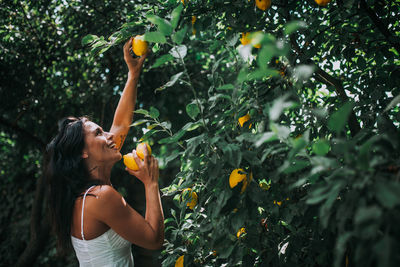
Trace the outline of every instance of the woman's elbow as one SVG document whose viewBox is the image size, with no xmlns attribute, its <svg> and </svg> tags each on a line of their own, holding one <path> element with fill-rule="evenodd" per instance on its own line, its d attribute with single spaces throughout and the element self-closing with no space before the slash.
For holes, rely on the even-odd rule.
<svg viewBox="0 0 400 267">
<path fill-rule="evenodd" d="M 164 243 L 164 237 L 163 237 L 161 238 L 160 238 L 156 240 L 155 241 L 148 244 L 147 249 L 154 250 L 158 250 L 162 248 Z"/>
</svg>

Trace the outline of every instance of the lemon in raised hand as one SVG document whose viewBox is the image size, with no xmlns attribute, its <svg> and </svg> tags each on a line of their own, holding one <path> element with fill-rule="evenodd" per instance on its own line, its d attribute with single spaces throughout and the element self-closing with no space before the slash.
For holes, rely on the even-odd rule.
<svg viewBox="0 0 400 267">
<path fill-rule="evenodd" d="M 136 36 L 135 36 L 132 42 L 132 49 L 135 55 L 140 56 L 144 55 L 147 52 L 148 48 L 148 43 L 145 41 L 143 36 L 142 35 L 138 35 Z"/>
</svg>

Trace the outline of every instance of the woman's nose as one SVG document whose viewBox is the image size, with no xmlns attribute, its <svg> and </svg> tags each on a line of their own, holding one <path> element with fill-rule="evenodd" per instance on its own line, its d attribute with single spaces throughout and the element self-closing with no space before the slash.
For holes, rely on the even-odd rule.
<svg viewBox="0 0 400 267">
<path fill-rule="evenodd" d="M 107 132 L 107 139 L 113 139 L 114 135 L 113 133 L 109 132 Z"/>
</svg>

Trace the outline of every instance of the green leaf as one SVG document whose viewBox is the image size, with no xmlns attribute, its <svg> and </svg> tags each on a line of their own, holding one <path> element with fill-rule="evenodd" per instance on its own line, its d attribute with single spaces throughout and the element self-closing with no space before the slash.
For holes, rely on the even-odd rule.
<svg viewBox="0 0 400 267">
<path fill-rule="evenodd" d="M 330 150 L 330 146 L 329 142 L 328 142 L 324 139 L 318 139 L 312 146 L 312 148 L 313 152 L 317 155 L 322 156 L 326 155 L 329 151 Z"/>
<path fill-rule="evenodd" d="M 217 88 L 215 89 L 217 90 L 231 90 L 235 89 L 234 85 L 230 84 L 225 84 Z"/>
<path fill-rule="evenodd" d="M 138 114 L 142 114 L 146 116 L 150 115 L 148 114 L 150 113 L 146 110 L 142 109 L 138 109 L 138 110 L 133 111 Z"/>
<path fill-rule="evenodd" d="M 149 42 L 158 43 L 162 43 L 162 44 L 166 43 L 166 39 L 164 35 L 160 32 L 156 31 L 158 32 L 146 32 L 144 35 L 144 40 L 145 40 Z"/>
<path fill-rule="evenodd" d="M 306 22 L 302 21 L 291 21 L 285 25 L 284 33 L 287 35 L 288 35 L 300 29 L 307 28 L 307 26 Z"/>
<path fill-rule="evenodd" d="M 87 35 L 83 38 L 81 42 L 83 46 L 84 45 L 89 44 L 93 42 L 98 40 L 99 38 L 99 37 L 95 35 L 90 34 L 88 35 Z"/>
<path fill-rule="evenodd" d="M 328 121 L 328 127 L 331 131 L 335 131 L 338 134 L 345 126 L 347 122 L 349 116 L 355 104 L 351 102 L 347 102 L 337 111 L 331 115 Z"/>
<path fill-rule="evenodd" d="M 273 57 L 276 55 L 276 49 L 274 45 L 270 44 L 265 44 L 267 45 L 263 45 L 258 55 L 258 59 L 257 59 L 259 67 L 262 69 L 267 69 L 268 65 L 272 58 Z"/>
<path fill-rule="evenodd" d="M 177 26 L 180 18 L 181 13 L 183 9 L 183 5 L 181 4 L 179 4 L 171 13 L 171 25 L 174 30 Z"/>
<path fill-rule="evenodd" d="M 154 119 L 158 118 L 158 117 L 160 114 L 157 108 L 153 107 L 150 107 L 150 109 L 149 113 L 150 117 Z"/>
<path fill-rule="evenodd" d="M 162 87 L 158 88 L 154 91 L 157 91 L 155 92 L 164 90 L 168 87 L 170 87 L 174 85 L 184 73 L 185 72 L 181 72 L 179 73 L 178 73 L 172 76 L 169 82 L 168 82 L 164 85 Z"/>
<path fill-rule="evenodd" d="M 392 238 L 386 233 L 384 237 L 378 242 L 373 246 L 374 251 L 378 257 L 379 266 L 382 267 L 388 267 L 393 266 L 393 260 L 394 262 L 393 255 L 393 249 L 395 246 L 393 243 Z"/>
<path fill-rule="evenodd" d="M 186 111 L 189 116 L 190 116 L 194 121 L 196 117 L 200 112 L 200 110 L 197 104 L 193 103 L 189 103 L 186 107 Z"/>
<path fill-rule="evenodd" d="M 391 209 L 400 204 L 400 184 L 399 182 L 387 181 L 381 181 L 376 183 L 375 188 L 376 192 L 375 190 L 376 197 L 381 204 L 385 207 Z"/>
<path fill-rule="evenodd" d="M 184 136 L 183 135 L 187 132 L 186 131 L 182 129 L 183 130 L 181 130 L 172 136 L 165 138 L 162 139 L 157 142 L 160 144 L 166 144 L 177 143 L 180 138 Z"/>
<path fill-rule="evenodd" d="M 289 174 L 295 172 L 296 172 L 305 168 L 309 166 L 310 166 L 310 162 L 305 160 L 295 160 L 289 163 L 289 161 L 287 165 L 288 166 L 284 165 L 282 166 L 287 166 L 282 171 L 284 172 L 282 173 Z"/>
<path fill-rule="evenodd" d="M 382 211 L 378 206 L 374 205 L 375 206 L 365 207 L 359 207 L 354 217 L 354 223 L 357 225 L 359 225 L 363 223 L 370 223 L 370 221 L 377 220 L 382 216 Z"/>
<path fill-rule="evenodd" d="M 400 94 L 398 95 L 391 100 L 391 101 L 385 109 L 384 111 L 386 112 L 395 106 L 400 103 Z"/>
<path fill-rule="evenodd" d="M 144 123 L 148 122 L 148 120 L 144 119 L 140 120 L 138 120 L 131 124 L 132 127 L 135 127 Z"/>
<path fill-rule="evenodd" d="M 156 68 L 164 64 L 173 60 L 174 59 L 172 55 L 168 54 L 165 54 L 158 58 L 157 59 L 154 64 L 153 64 L 151 68 Z"/>
<path fill-rule="evenodd" d="M 182 42 L 186 34 L 188 27 L 185 25 L 186 26 L 174 34 L 172 35 L 172 39 L 176 44 L 180 45 Z"/>
<path fill-rule="evenodd" d="M 172 48 L 169 52 L 173 57 L 178 59 L 182 59 L 186 56 L 187 52 L 187 47 L 184 45 L 180 45 Z"/>
<path fill-rule="evenodd" d="M 299 65 L 294 68 L 294 77 L 299 81 L 304 81 L 306 80 L 313 74 L 315 67 L 311 65 L 306 65 L 302 64 L 304 65 Z"/>
<path fill-rule="evenodd" d="M 166 36 L 172 35 L 171 34 L 173 29 L 170 22 L 155 15 L 147 15 L 147 20 L 154 24 L 155 24 L 158 26 L 158 30 L 163 34 Z"/>
<path fill-rule="evenodd" d="M 202 125 L 202 122 L 198 121 L 196 122 L 190 122 L 184 125 L 182 129 L 186 131 L 192 131 L 196 129 Z"/>
<path fill-rule="evenodd" d="M 257 147 L 258 147 L 267 142 L 269 142 L 273 141 L 278 140 L 276 133 L 272 132 L 266 132 L 264 133 L 257 138 L 259 139 L 254 141 L 257 141 L 253 144 Z"/>
<path fill-rule="evenodd" d="M 271 122 L 270 125 L 270 129 L 278 136 L 281 141 L 284 141 L 289 137 L 290 133 L 290 128 L 286 126 L 282 126 Z"/>
<path fill-rule="evenodd" d="M 283 111 L 288 108 L 294 107 L 297 105 L 292 101 L 286 101 L 286 99 L 290 96 L 287 94 L 275 100 L 270 110 L 269 111 L 269 116 L 272 121 L 276 121 L 280 116 Z"/>
<path fill-rule="evenodd" d="M 306 204 L 312 205 L 317 204 L 324 200 L 325 199 L 329 196 L 329 186 L 324 186 L 315 189 L 309 193 L 308 197 L 306 200 Z"/>
</svg>

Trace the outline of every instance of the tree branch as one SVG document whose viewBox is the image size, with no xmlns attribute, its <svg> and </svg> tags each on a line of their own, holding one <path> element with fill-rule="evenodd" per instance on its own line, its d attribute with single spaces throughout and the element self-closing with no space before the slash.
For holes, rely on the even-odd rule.
<svg viewBox="0 0 400 267">
<path fill-rule="evenodd" d="M 9 122 L 4 119 L 0 117 L 0 124 L 4 125 L 21 134 L 29 139 L 33 141 L 41 147 L 43 148 L 46 146 L 45 142 L 40 139 L 27 130 L 20 127 L 16 124 Z"/>
<path fill-rule="evenodd" d="M 378 29 L 385 37 L 388 42 L 396 49 L 399 54 L 400 52 L 400 42 L 396 42 L 392 40 L 395 38 L 392 34 L 388 29 L 387 25 L 384 24 L 379 18 L 376 14 L 374 10 L 368 6 L 365 0 L 361 0 L 360 3 L 361 8 L 363 8 L 366 12 L 374 24 Z"/>
<path fill-rule="evenodd" d="M 316 68 L 315 75 L 315 79 L 329 86 L 329 85 L 334 87 L 337 94 L 340 99 L 345 102 L 350 101 L 345 91 L 341 81 L 335 78 L 328 73 L 323 70 L 312 60 L 309 58 L 307 63 L 312 63 Z M 361 129 L 354 111 L 351 111 L 349 118 L 349 123 L 348 121 L 349 126 L 352 136 L 355 136 Z M 302 52 L 300 48 L 291 35 L 290 40 L 293 47 L 298 54 L 301 54 Z"/>
</svg>

